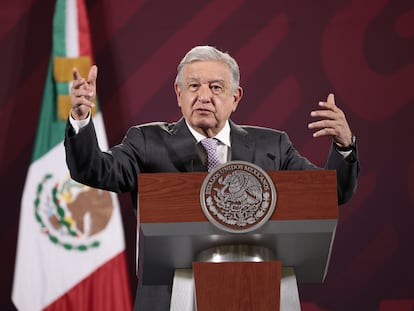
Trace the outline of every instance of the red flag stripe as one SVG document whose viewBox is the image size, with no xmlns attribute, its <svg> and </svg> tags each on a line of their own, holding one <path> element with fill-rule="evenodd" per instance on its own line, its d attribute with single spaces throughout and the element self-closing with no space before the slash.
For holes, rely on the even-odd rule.
<svg viewBox="0 0 414 311">
<path fill-rule="evenodd" d="M 91 46 L 90 31 L 89 27 L 87 14 L 84 2 L 83 0 L 77 0 L 78 16 L 78 25 L 79 47 L 79 55 L 82 56 L 89 56 L 93 59 L 92 47 Z"/>
<path fill-rule="evenodd" d="M 125 252 L 122 252 L 101 266 L 94 272 L 66 293 L 44 309 L 46 311 L 74 311 L 72 310 L 80 311 L 101 310 L 99 311 L 132 310 L 132 297 L 128 287 L 129 281 L 126 269 L 126 259 Z M 113 286 L 106 286 L 111 283 Z"/>
</svg>

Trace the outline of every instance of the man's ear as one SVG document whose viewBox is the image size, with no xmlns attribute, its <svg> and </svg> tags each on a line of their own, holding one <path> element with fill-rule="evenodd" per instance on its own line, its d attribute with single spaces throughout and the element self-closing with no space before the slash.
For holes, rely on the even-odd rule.
<svg viewBox="0 0 414 311">
<path fill-rule="evenodd" d="M 176 95 L 177 101 L 178 106 L 181 107 L 180 101 L 181 93 L 181 89 L 177 83 L 174 83 L 174 87 Z"/>
<path fill-rule="evenodd" d="M 233 95 L 233 99 L 234 99 L 233 103 L 233 107 L 232 111 L 235 112 L 241 99 L 243 95 L 243 91 L 242 87 L 238 86 Z"/>
</svg>

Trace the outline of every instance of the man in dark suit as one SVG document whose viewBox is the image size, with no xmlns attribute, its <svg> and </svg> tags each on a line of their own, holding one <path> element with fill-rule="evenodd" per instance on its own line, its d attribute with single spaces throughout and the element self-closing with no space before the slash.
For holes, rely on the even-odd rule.
<svg viewBox="0 0 414 311">
<path fill-rule="evenodd" d="M 93 123 L 90 116 L 90 110 L 94 105 L 96 90 L 97 66 L 92 66 L 86 81 L 74 68 L 73 75 L 74 80 L 71 92 L 72 108 L 66 130 L 65 143 L 67 164 L 73 179 L 90 186 L 116 192 L 131 192 L 135 204 L 137 195 L 137 177 L 138 173 L 163 172 L 183 172 L 206 171 L 207 154 L 199 142 L 207 137 L 216 137 L 218 161 L 223 163 L 233 160 L 241 160 L 253 163 L 265 170 L 297 170 L 320 169 L 299 154 L 293 146 L 285 132 L 265 128 L 237 125 L 230 120 L 230 115 L 236 110 L 244 92 L 239 84 L 240 77 L 237 62 L 229 55 L 209 46 L 198 46 L 189 51 L 179 64 L 175 85 L 175 89 L 178 105 L 181 109 L 183 117 L 176 123 L 159 122 L 130 127 L 122 143 L 102 152 L 98 145 Z M 333 140 L 332 145 L 325 168 L 337 170 L 338 200 L 340 204 L 347 202 L 351 197 L 356 189 L 359 165 L 355 140 L 342 110 L 336 106 L 333 94 L 329 94 L 326 101 L 319 102 L 319 109 L 310 113 L 317 120 L 309 124 L 309 128 L 315 131 L 313 137 L 331 136 Z M 169 290 L 164 287 L 157 287 L 150 309 L 168 310 L 169 306 Z M 145 288 L 139 287 L 137 291 L 136 307 L 140 310 L 145 309 L 146 298 L 154 295 L 145 294 Z"/>
<path fill-rule="evenodd" d="M 93 124 L 90 118 L 90 110 L 94 105 L 96 90 L 97 66 L 92 66 L 86 81 L 74 68 L 73 75 L 74 79 L 71 93 L 72 101 L 72 109 L 66 132 L 65 143 L 67 162 L 72 178 L 84 184 L 116 192 L 131 192 L 134 200 L 136 198 L 137 174 L 152 172 L 186 172 L 206 170 L 206 153 L 199 143 L 204 137 L 215 137 L 217 141 L 217 152 L 221 163 L 233 160 L 241 160 L 253 163 L 265 170 L 296 170 L 319 169 L 299 154 L 293 146 L 285 132 L 257 127 L 236 125 L 229 117 L 236 110 L 244 92 L 239 84 L 240 77 L 238 65 L 230 55 L 209 46 L 198 46 L 189 51 L 179 64 L 175 85 L 175 89 L 178 105 L 181 109 L 183 116 L 177 123 L 154 123 L 131 127 L 121 144 L 113 147 L 108 151 L 101 151 L 98 146 Z M 318 119 L 309 124 L 309 128 L 315 130 L 313 137 L 331 136 L 333 140 L 332 145 L 325 168 L 337 170 L 338 192 L 338 201 L 341 205 L 349 200 L 356 189 L 359 165 L 355 140 L 342 110 L 335 105 L 334 94 L 329 94 L 326 101 L 319 102 L 319 110 L 311 111 L 311 116 Z"/>
</svg>

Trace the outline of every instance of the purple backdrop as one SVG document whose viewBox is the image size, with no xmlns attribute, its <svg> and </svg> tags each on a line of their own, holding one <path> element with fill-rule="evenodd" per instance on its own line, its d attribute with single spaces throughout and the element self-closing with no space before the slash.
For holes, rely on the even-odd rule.
<svg viewBox="0 0 414 311">
<path fill-rule="evenodd" d="M 286 130 L 297 148 L 316 164 L 323 165 L 329 148 L 329 139 L 313 139 L 307 127 L 310 112 L 330 91 L 335 93 L 337 103 L 345 112 L 359 143 L 362 170 L 358 190 L 352 201 L 342 206 L 328 277 L 324 284 L 299 286 L 303 310 L 414 310 L 413 232 L 414 216 L 414 152 L 412 136 L 414 132 L 414 5 L 411 1 L 320 1 L 241 1 L 173 1 L 89 0 L 88 5 L 94 51 L 99 69 L 98 90 L 110 145 L 119 143 L 130 125 L 158 120 L 174 121 L 180 116 L 173 90 L 173 81 L 177 64 L 186 51 L 194 45 L 209 44 L 228 51 L 239 61 L 245 95 L 233 119 L 238 123 L 253 124 Z M 30 161 L 51 45 L 51 26 L 55 1 L 29 0 L 25 1 L 3 0 L 0 6 L 0 57 L 3 73 L 0 77 L 0 172 L 2 207 L 0 234 L 1 259 L 0 264 L 0 310 L 14 310 L 10 297 L 13 275 L 21 195 Z M 135 220 L 129 196 L 120 195 L 127 242 L 132 293 L 135 294 L 134 262 L 135 258 Z"/>
</svg>

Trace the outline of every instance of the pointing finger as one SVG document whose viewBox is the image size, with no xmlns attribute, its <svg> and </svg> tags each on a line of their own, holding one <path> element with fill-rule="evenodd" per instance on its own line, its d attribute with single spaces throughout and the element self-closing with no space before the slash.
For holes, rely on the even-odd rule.
<svg viewBox="0 0 414 311">
<path fill-rule="evenodd" d="M 88 76 L 88 83 L 90 83 L 94 85 L 96 84 L 97 74 L 98 69 L 96 65 L 94 65 L 90 68 Z"/>
<path fill-rule="evenodd" d="M 80 79 L 80 75 L 76 67 L 75 66 L 72 70 L 73 81 L 74 80 L 78 80 Z"/>
</svg>

